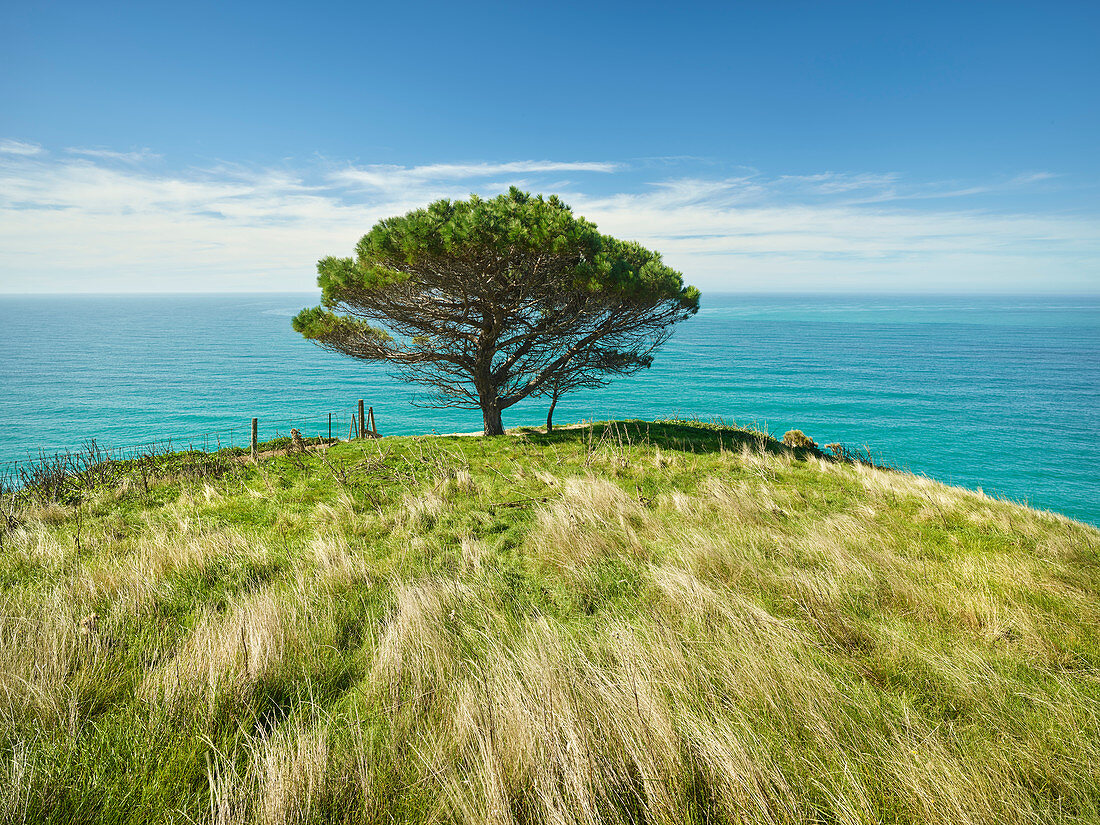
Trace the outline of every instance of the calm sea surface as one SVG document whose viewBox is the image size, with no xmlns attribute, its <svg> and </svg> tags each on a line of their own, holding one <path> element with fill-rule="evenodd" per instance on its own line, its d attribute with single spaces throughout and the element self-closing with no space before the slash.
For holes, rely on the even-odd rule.
<svg viewBox="0 0 1100 825">
<path fill-rule="evenodd" d="M 559 423 L 587 419 L 701 416 L 765 425 L 774 435 L 798 427 L 821 443 L 837 441 L 870 448 L 875 457 L 942 480 L 1100 524 L 1100 300 L 1075 298 L 772 297 L 705 294 L 699 315 L 681 325 L 651 370 L 602 390 L 579 393 L 560 402 L 555 418 Z M 480 413 L 413 407 L 419 391 L 388 376 L 385 370 L 323 352 L 290 330 L 290 317 L 317 296 L 289 295 L 0 297 L 0 465 L 38 452 L 73 448 L 92 436 L 105 446 L 120 447 L 171 437 L 180 445 L 247 444 L 249 418 L 260 417 L 262 439 L 297 426 L 309 435 L 327 430 L 327 413 L 336 413 L 336 434 L 347 436 L 349 415 L 358 397 L 373 405 L 382 434 L 470 431 L 481 427 Z M 541 401 L 506 410 L 505 426 L 543 423 L 546 415 Z"/>
</svg>

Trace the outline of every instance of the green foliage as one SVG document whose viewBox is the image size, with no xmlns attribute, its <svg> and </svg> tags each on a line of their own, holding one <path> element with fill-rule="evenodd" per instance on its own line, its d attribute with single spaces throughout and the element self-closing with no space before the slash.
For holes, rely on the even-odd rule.
<svg viewBox="0 0 1100 825">
<path fill-rule="evenodd" d="M 499 256 L 516 256 L 517 252 L 543 254 L 566 262 L 558 274 L 561 290 L 579 289 L 593 294 L 610 293 L 619 297 L 647 301 L 674 300 L 687 311 L 698 311 L 700 290 L 683 284 L 681 274 L 662 263 L 660 254 L 646 249 L 639 244 L 600 234 L 593 223 L 573 215 L 571 209 L 556 196 L 536 197 L 512 187 L 508 193 L 486 201 L 475 195 L 466 201 L 441 200 L 402 216 L 381 220 L 357 243 L 357 258 L 325 257 L 318 262 L 318 279 L 324 306 L 330 307 L 363 290 L 383 292 L 394 285 L 407 283 L 418 267 L 431 266 L 440 259 L 475 260 Z M 302 311 L 293 320 L 293 329 L 312 339 L 357 332 L 382 335 L 378 330 L 316 307 Z M 518 270 L 513 276 L 521 279 L 525 274 Z"/>
<path fill-rule="evenodd" d="M 349 291 L 380 290 L 409 280 L 412 271 L 441 259 L 473 260 L 504 256 L 523 258 L 535 252 L 566 262 L 559 274 L 561 288 L 614 293 L 626 297 L 649 300 L 676 299 L 687 309 L 698 309 L 699 290 L 683 285 L 680 274 L 663 264 L 661 256 L 634 242 L 626 242 L 600 234 L 594 224 L 577 216 L 556 196 L 534 197 L 513 187 L 508 193 L 486 201 L 475 195 L 465 201 L 441 200 L 402 216 L 381 220 L 358 242 L 356 259 L 326 257 L 318 263 L 318 281 L 326 305 L 341 300 Z"/>
<path fill-rule="evenodd" d="M 383 343 L 391 340 L 391 336 L 383 330 L 373 327 L 369 324 L 327 311 L 321 307 L 306 308 L 292 318 L 292 328 L 310 340 L 351 341 L 370 339 Z"/>
</svg>

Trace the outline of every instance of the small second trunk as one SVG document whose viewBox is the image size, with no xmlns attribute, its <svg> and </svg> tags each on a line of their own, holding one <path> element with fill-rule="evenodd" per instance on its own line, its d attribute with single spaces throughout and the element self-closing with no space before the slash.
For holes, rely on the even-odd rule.
<svg viewBox="0 0 1100 825">
<path fill-rule="evenodd" d="M 558 397 L 554 396 L 548 410 L 546 426 L 546 431 L 548 434 L 553 432 L 552 418 L 555 407 L 558 401 Z"/>
</svg>

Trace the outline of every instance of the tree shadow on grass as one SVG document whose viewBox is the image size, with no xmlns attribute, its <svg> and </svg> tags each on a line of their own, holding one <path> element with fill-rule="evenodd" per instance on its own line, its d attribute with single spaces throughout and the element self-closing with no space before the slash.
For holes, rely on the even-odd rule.
<svg viewBox="0 0 1100 825">
<path fill-rule="evenodd" d="M 653 445 L 666 450 L 701 453 L 718 452 L 722 450 L 740 452 L 746 448 L 759 452 L 803 458 L 808 455 L 823 456 L 818 450 L 789 447 L 765 432 L 749 428 L 706 422 L 624 420 L 599 422 L 556 429 L 549 434 L 540 428 L 529 427 L 517 428 L 514 432 L 521 433 L 534 444 L 582 444 L 594 448 L 600 445 L 628 446 Z"/>
</svg>

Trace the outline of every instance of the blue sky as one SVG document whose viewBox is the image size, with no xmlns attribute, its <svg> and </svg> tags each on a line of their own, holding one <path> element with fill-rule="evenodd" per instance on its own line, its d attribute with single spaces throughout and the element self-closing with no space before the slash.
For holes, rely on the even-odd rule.
<svg viewBox="0 0 1100 825">
<path fill-rule="evenodd" d="M 317 257 L 346 253 L 375 220 L 437 198 L 494 193 L 512 184 L 561 195 L 606 231 L 650 244 L 702 288 L 736 291 L 843 291 L 1100 292 L 1100 3 L 550 3 L 542 4 L 37 3 L 5 4 L 0 13 L 0 292 L 282 290 L 310 289 Z"/>
</svg>

